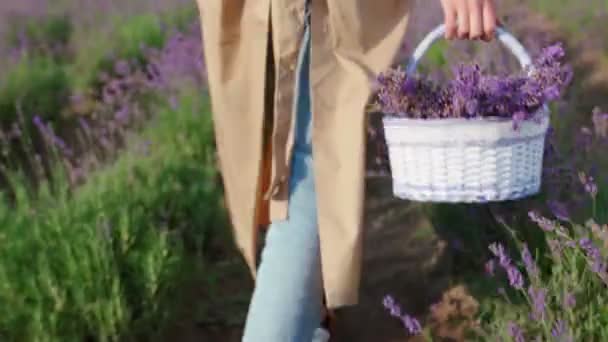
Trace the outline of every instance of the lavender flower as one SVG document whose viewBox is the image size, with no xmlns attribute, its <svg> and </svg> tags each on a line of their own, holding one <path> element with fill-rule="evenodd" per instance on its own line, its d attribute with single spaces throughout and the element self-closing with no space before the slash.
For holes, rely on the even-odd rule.
<svg viewBox="0 0 608 342">
<path fill-rule="evenodd" d="M 528 294 L 532 301 L 533 306 L 532 309 L 531 318 L 537 321 L 544 320 L 545 316 L 546 294 L 548 290 L 541 288 L 537 289 L 532 286 L 530 286 L 528 290 Z"/>
<path fill-rule="evenodd" d="M 524 244 L 521 253 L 523 262 L 528 273 L 531 277 L 538 277 L 539 273 L 538 267 L 530 252 L 528 247 L 527 244 Z"/>
<path fill-rule="evenodd" d="M 551 332 L 553 337 L 554 337 L 559 340 L 557 341 L 564 342 L 573 342 L 573 337 L 568 333 L 568 329 L 566 324 L 563 320 L 559 319 L 554 324 Z"/>
<path fill-rule="evenodd" d="M 557 44 L 548 47 L 534 60 L 534 73 L 524 73 L 502 77 L 485 75 L 478 64 L 462 64 L 453 69 L 454 78 L 445 85 L 439 87 L 431 77 L 407 76 L 401 68 L 392 69 L 380 74 L 375 85 L 377 91 L 376 108 L 388 115 L 397 115 L 425 119 L 491 117 L 513 118 L 514 128 L 518 128 L 522 121 L 535 118 L 538 111 L 545 103 L 558 99 L 572 79 L 571 67 L 560 64 L 565 54 L 561 45 Z"/>
<path fill-rule="evenodd" d="M 122 76 L 127 76 L 131 71 L 131 67 L 128 61 L 122 60 L 118 60 L 117 62 L 116 60 L 114 67 L 114 71 L 117 75 Z"/>
<path fill-rule="evenodd" d="M 383 300 L 383 304 L 385 308 L 389 310 L 391 316 L 395 317 L 399 317 L 401 316 L 401 312 L 400 308 L 392 296 L 388 295 L 386 295 Z"/>
<path fill-rule="evenodd" d="M 558 99 L 560 96 L 560 90 L 558 86 L 554 85 L 553 85 L 546 88 L 543 93 L 544 96 L 547 100 L 552 101 Z"/>
<path fill-rule="evenodd" d="M 511 261 L 507 254 L 506 253 L 503 245 L 499 243 L 492 243 L 489 247 L 489 249 L 498 259 L 501 266 L 506 269 L 510 266 Z"/>
<path fill-rule="evenodd" d="M 507 327 L 509 336 L 513 337 L 513 339 L 517 342 L 525 342 L 523 331 L 519 325 L 513 322 L 509 322 Z"/>
<path fill-rule="evenodd" d="M 547 232 L 550 232 L 555 230 L 555 224 L 550 220 L 542 216 L 536 212 L 531 210 L 528 214 L 529 218 L 534 222 L 543 230 Z"/>
<path fill-rule="evenodd" d="M 597 197 L 598 190 L 597 186 L 594 181 L 594 179 L 592 176 L 588 176 L 587 174 L 583 172 L 579 172 L 579 179 L 581 183 L 584 187 L 585 191 L 586 192 L 593 198 Z"/>
<path fill-rule="evenodd" d="M 73 156 L 73 151 L 68 147 L 67 143 L 53 132 L 52 128 L 44 123 L 39 115 L 35 115 L 32 120 L 43 137 L 49 141 L 53 145 L 59 148 L 62 153 L 67 156 Z"/>
<path fill-rule="evenodd" d="M 576 299 L 575 295 L 571 292 L 566 292 L 564 295 L 563 302 L 563 306 L 566 310 L 574 308 L 576 305 Z"/>
<path fill-rule="evenodd" d="M 406 314 L 402 317 L 401 318 L 402 322 L 411 335 L 415 335 L 419 334 L 423 331 L 422 330 L 420 323 L 414 318 Z"/>
<path fill-rule="evenodd" d="M 579 240 L 579 244 L 580 246 L 586 254 L 594 263 L 597 262 L 601 262 L 602 256 L 600 250 L 594 245 L 593 241 L 589 238 L 583 238 Z"/>
<path fill-rule="evenodd" d="M 591 268 L 594 273 L 598 274 L 603 276 L 606 271 L 606 264 L 600 259 L 594 259 L 592 262 Z"/>
<path fill-rule="evenodd" d="M 566 207 L 564 203 L 553 200 L 552 201 L 548 201 L 548 206 L 556 218 L 562 221 L 568 221 L 570 220 L 570 216 Z"/>
<path fill-rule="evenodd" d="M 523 275 L 521 273 L 515 266 L 509 265 L 506 269 L 509 282 L 510 285 L 514 288 L 518 290 L 519 290 L 523 289 L 524 283 Z"/>
<path fill-rule="evenodd" d="M 91 131 L 91 128 L 88 122 L 85 118 L 79 117 L 78 119 L 79 125 L 84 131 L 88 133 L 89 132 Z"/>
<path fill-rule="evenodd" d="M 407 314 L 402 313 L 401 309 L 394 299 L 391 295 L 386 295 L 383 300 L 383 305 L 389 312 L 393 317 L 399 318 L 404 326 L 410 334 L 415 335 L 420 334 L 422 330 L 421 326 L 419 321 Z"/>
</svg>

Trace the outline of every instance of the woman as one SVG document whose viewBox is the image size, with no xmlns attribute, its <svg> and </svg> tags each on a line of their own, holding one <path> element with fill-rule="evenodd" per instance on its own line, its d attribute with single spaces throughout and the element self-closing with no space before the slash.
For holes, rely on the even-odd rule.
<svg viewBox="0 0 608 342">
<path fill-rule="evenodd" d="M 198 0 L 203 31 L 204 46 L 220 164 L 236 242 L 256 280 L 256 285 L 249 309 L 243 340 L 255 342 L 321 341 L 328 339 L 326 330 L 321 329 L 324 307 L 331 309 L 357 303 L 361 262 L 361 222 L 364 184 L 365 108 L 371 94 L 371 80 L 381 71 L 389 67 L 403 40 L 412 0 Z M 442 0 L 448 37 L 491 40 L 497 21 L 492 0 Z M 259 228 L 270 224 L 258 269 L 256 245 Z"/>
</svg>

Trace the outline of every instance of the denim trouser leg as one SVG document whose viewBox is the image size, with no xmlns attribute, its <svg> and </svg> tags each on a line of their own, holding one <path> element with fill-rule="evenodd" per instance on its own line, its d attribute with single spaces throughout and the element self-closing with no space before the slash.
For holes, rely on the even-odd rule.
<svg viewBox="0 0 608 342">
<path fill-rule="evenodd" d="M 255 289 L 249 309 L 243 340 L 247 342 L 312 342 L 314 330 L 320 326 L 322 307 L 322 290 L 321 273 L 315 192 L 312 165 L 312 158 L 310 132 L 311 121 L 310 102 L 310 90 L 308 76 L 310 33 L 306 30 L 299 66 L 296 131 L 294 152 L 291 171 L 290 186 L 289 216 L 287 220 L 273 223 L 267 233 L 265 246 L 262 253 Z"/>
</svg>

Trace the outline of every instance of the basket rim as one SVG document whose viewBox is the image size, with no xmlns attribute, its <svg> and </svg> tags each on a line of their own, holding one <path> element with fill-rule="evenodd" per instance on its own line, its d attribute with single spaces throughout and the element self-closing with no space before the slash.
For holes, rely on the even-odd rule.
<svg viewBox="0 0 608 342">
<path fill-rule="evenodd" d="M 464 118 L 437 118 L 427 119 L 403 117 L 400 116 L 383 114 L 384 115 L 382 119 L 384 123 L 407 123 L 408 125 L 429 126 L 436 126 L 468 123 L 476 123 L 480 124 L 485 123 L 493 123 L 497 124 L 511 122 L 513 118 L 497 117 L 486 117 Z M 546 104 L 539 108 L 531 118 L 525 120 L 524 122 L 531 122 L 535 119 L 544 119 L 550 116 L 550 112 Z"/>
</svg>

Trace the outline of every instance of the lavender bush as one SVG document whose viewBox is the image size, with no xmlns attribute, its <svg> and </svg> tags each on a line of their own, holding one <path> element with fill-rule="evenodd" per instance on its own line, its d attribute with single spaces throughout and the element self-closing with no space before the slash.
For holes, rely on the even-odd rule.
<svg viewBox="0 0 608 342">
<path fill-rule="evenodd" d="M 71 340 L 80 341 L 153 340 L 172 321 L 176 300 L 181 300 L 182 287 L 201 275 L 199 267 L 214 229 L 225 225 L 221 197 L 213 155 L 213 137 L 208 102 L 202 94 L 204 77 L 184 77 L 202 72 L 200 30 L 189 30 L 179 35 L 168 27 L 162 27 L 163 21 L 140 16 L 128 25 L 118 27 L 121 49 L 104 50 L 104 69 L 75 68 L 71 57 L 58 60 L 26 45 L 16 62 L 19 68 L 0 77 L 0 97 L 5 117 L 0 132 L 1 161 L 0 235 L 6 242 L 0 250 L 0 340 L 55 341 Z M 80 72 L 92 76 L 96 84 L 82 82 L 83 87 L 75 87 L 75 77 Z M 181 29 L 191 12 L 181 11 L 166 22 L 179 22 Z M 19 164 L 13 152 L 19 149 L 28 167 Z M 177 70 L 167 65 L 180 62 L 183 69 Z M 172 44 L 164 44 L 166 34 Z M 164 36 L 157 42 L 159 31 Z"/>
<path fill-rule="evenodd" d="M 177 8 L 161 17 L 153 14 L 140 14 L 124 20 L 117 21 L 113 31 L 106 35 L 90 36 L 91 48 L 69 42 L 73 47 L 80 47 L 76 52 L 60 58 L 43 53 L 44 39 L 26 39 L 16 63 L 1 79 L 0 86 L 0 137 L 3 153 L 0 157 L 0 164 L 11 170 L 23 170 L 35 183 L 49 177 L 53 157 L 68 169 L 72 185 L 83 183 L 85 175 L 103 163 L 115 159 L 130 135 L 141 128 L 155 108 L 165 101 L 176 102 L 177 92 L 188 87 L 201 87 L 203 83 L 202 56 L 200 40 L 200 30 L 192 20 L 194 6 Z M 47 25 L 34 31 L 33 37 L 55 37 Z M 36 14 L 33 18 L 44 21 L 44 14 Z M 51 156 L 51 148 L 57 148 L 60 154 Z M 171 70 L 176 62 L 183 70 Z M 186 83 L 185 74 L 192 79 Z"/>
<path fill-rule="evenodd" d="M 575 156 L 569 156 L 570 150 L 562 151 L 555 146 L 547 165 L 550 169 L 557 168 L 563 175 L 548 187 L 560 187 L 568 194 L 557 193 L 550 197 L 544 209 L 548 214 L 544 216 L 539 208 L 528 212 L 528 219 L 543 237 L 543 244 L 523 240 L 530 233 L 519 227 L 512 226 L 501 219 L 501 223 L 512 238 L 493 242 L 487 247 L 491 257 L 485 264 L 485 274 L 494 282 L 496 297 L 482 300 L 478 326 L 474 325 L 469 340 L 490 341 L 602 341 L 608 339 L 608 312 L 606 308 L 608 301 L 608 224 L 608 201 L 605 193 L 608 183 L 605 175 L 598 171 L 598 157 L 608 144 L 608 115 L 597 108 L 592 114 L 591 127 L 582 127 L 581 134 L 585 139 L 583 146 L 570 144 L 577 151 Z M 432 340 L 429 329 L 411 329 L 410 322 L 416 320 L 400 309 L 393 299 L 389 297 L 384 300 L 384 305 L 391 315 L 402 320 L 406 332 L 410 334 L 423 334 L 428 340 Z"/>
<path fill-rule="evenodd" d="M 543 105 L 560 97 L 571 80 L 572 73 L 569 66 L 562 64 L 565 54 L 561 44 L 556 44 L 543 49 L 540 55 L 534 60 L 532 73 L 529 69 L 514 75 L 501 75 L 497 76 L 485 75 L 478 64 L 463 64 L 454 69 L 455 78 L 444 85 L 439 85 L 430 78 L 418 76 L 408 76 L 402 68 L 392 69 L 381 74 L 378 78 L 378 95 L 373 109 L 391 115 L 422 119 L 466 118 L 487 117 L 512 118 L 516 122 L 532 118 Z"/>
<path fill-rule="evenodd" d="M 503 291 L 506 301 L 487 308 L 494 320 L 486 322 L 488 335 L 509 337 L 516 341 L 532 340 L 537 341 L 602 341 L 608 338 L 608 316 L 605 308 L 608 301 L 606 290 L 608 283 L 608 271 L 606 261 L 608 249 L 608 225 L 596 222 L 597 213 L 583 224 L 573 223 L 565 211 L 553 209 L 556 219 L 548 219 L 533 211 L 528 215 L 546 234 L 546 239 L 550 252 L 545 255 L 535 255 L 524 242 L 519 242 L 521 253 L 521 262 L 514 262 L 500 243 L 493 244 L 490 248 L 495 257 L 488 261 L 488 265 L 496 265 L 507 277 L 509 285 L 519 293 L 514 295 L 524 297 L 526 305 L 514 307 L 513 302 Z M 598 188 L 589 177 L 581 173 L 581 185 L 589 195 L 594 209 L 597 200 Z M 538 261 L 549 266 L 545 272 L 539 272 Z"/>
</svg>

